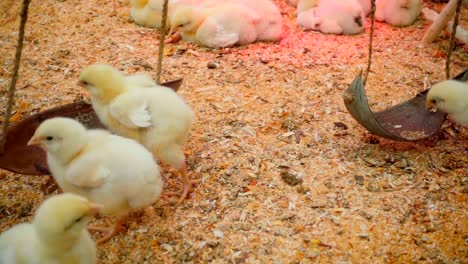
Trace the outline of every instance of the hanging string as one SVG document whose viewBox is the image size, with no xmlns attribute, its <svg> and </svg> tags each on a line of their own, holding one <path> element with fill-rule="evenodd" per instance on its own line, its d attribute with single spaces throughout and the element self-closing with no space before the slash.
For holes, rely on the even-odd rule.
<svg viewBox="0 0 468 264">
<path fill-rule="evenodd" d="M 162 15 L 162 19 L 160 29 L 159 51 L 158 55 L 157 66 L 157 83 L 160 84 L 161 82 L 162 63 L 164 52 L 164 48 L 166 32 L 166 25 L 168 9 L 168 0 L 164 0 L 163 7 Z"/>
<path fill-rule="evenodd" d="M 370 15 L 371 21 L 370 35 L 368 49 L 368 59 L 366 73 L 365 71 L 364 82 L 363 80 L 364 86 L 366 84 L 368 76 L 370 72 L 372 56 L 373 46 L 374 27 L 375 17 L 375 11 L 376 9 L 375 0 L 371 0 L 371 11 Z"/>
<path fill-rule="evenodd" d="M 31 0 L 23 0 L 22 8 L 20 15 L 20 23 L 18 37 L 17 45 L 14 64 L 13 73 L 8 92 L 8 101 L 3 124 L 2 129 L 2 138 L 0 142 L 0 153 L 3 153 L 5 144 L 6 143 L 7 133 L 9 121 L 14 103 L 15 88 L 17 83 L 20 61 L 23 48 L 23 41 L 24 37 L 25 25 L 27 20 L 28 12 L 29 5 Z"/>
<path fill-rule="evenodd" d="M 457 27 L 459 23 L 459 15 L 461 11 L 462 0 L 458 0 L 456 8 L 456 11 L 453 24 L 452 27 L 451 37 L 450 38 L 448 50 L 445 63 L 445 67 L 446 79 L 450 79 L 450 64 L 452 52 L 454 48 L 455 42 L 455 37 L 457 29 Z"/>
</svg>

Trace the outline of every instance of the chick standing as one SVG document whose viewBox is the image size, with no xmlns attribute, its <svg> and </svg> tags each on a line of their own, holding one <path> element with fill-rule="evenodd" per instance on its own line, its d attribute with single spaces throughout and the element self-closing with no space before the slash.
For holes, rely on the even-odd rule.
<svg viewBox="0 0 468 264">
<path fill-rule="evenodd" d="M 93 228 L 107 233 L 97 243 L 101 243 L 111 238 L 121 230 L 131 209 L 142 209 L 150 206 L 160 196 L 163 184 L 160 175 L 159 167 L 153 158 L 151 153 L 134 140 L 114 135 L 104 130 L 87 130 L 81 123 L 69 118 L 52 118 L 43 122 L 36 130 L 28 145 L 38 145 L 46 150 L 48 165 L 53 177 L 63 191 L 77 194 L 85 197 L 91 201 L 103 205 L 102 214 L 120 217 L 112 228 Z"/>
<path fill-rule="evenodd" d="M 169 35 L 170 36 L 176 32 L 179 32 L 183 40 L 194 43 L 213 48 L 229 47 L 238 44 L 242 45 L 254 42 L 257 38 L 257 33 L 256 26 L 261 22 L 261 16 L 247 7 L 240 4 L 228 3 L 223 3 L 218 5 L 201 7 L 195 6 L 184 6 L 175 10 L 173 16 L 171 16 L 171 29 Z"/>
<path fill-rule="evenodd" d="M 375 20 L 384 22 L 383 21 L 393 26 L 401 27 L 411 25 L 416 19 L 419 15 L 421 11 L 423 4 L 423 0 L 376 0 L 376 7 Z"/>
<path fill-rule="evenodd" d="M 361 33 L 364 29 L 365 17 L 363 9 L 360 3 L 356 0 L 329 0 L 325 1 L 311 0 L 300 0 L 298 4 L 298 13 L 297 20 L 298 24 L 307 29 L 320 31 L 324 33 L 335 34 L 344 34 L 348 35 Z"/>
<path fill-rule="evenodd" d="M 452 80 L 446 80 L 436 84 L 432 86 L 427 95 L 426 99 L 426 103 L 427 109 L 434 111 L 439 110 L 446 113 L 457 123 L 463 126 L 468 127 L 468 83 Z"/>
<path fill-rule="evenodd" d="M 66 263 L 89 264 L 97 263 L 96 248 L 95 244 L 86 229 L 86 225 L 93 216 L 99 212 L 101 206 L 90 202 L 84 198 L 73 194 L 61 194 L 47 199 L 38 209 L 31 224 L 21 224 L 17 225 L 0 235 L 0 263 L 4 264 L 51 263 Z"/>
<path fill-rule="evenodd" d="M 194 120 L 194 113 L 178 94 L 171 89 L 161 86 L 148 89 L 142 89 L 131 85 L 123 74 L 111 66 L 102 64 L 95 64 L 84 69 L 79 77 L 80 83 L 90 94 L 92 105 L 101 122 L 112 131 L 122 136 L 134 139 L 142 144 L 153 153 L 154 157 L 168 164 L 180 172 L 182 179 L 182 195 L 177 204 L 181 204 L 197 181 L 191 181 L 188 177 L 183 146 L 187 139 Z"/>
</svg>

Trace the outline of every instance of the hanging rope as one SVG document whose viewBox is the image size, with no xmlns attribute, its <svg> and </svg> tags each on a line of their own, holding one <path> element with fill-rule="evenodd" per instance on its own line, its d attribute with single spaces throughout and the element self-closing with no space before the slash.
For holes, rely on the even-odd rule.
<svg viewBox="0 0 468 264">
<path fill-rule="evenodd" d="M 18 37 L 17 45 L 14 64 L 13 73 L 8 92 L 8 101 L 3 124 L 2 129 L 2 138 L 0 144 L 0 152 L 3 153 L 7 135 L 7 131 L 12 110 L 14 103 L 15 88 L 17 83 L 20 61 L 23 48 L 23 41 L 24 37 L 25 25 L 27 20 L 28 12 L 28 8 L 31 0 L 23 0 L 22 8 L 20 15 L 20 23 Z"/>
<path fill-rule="evenodd" d="M 168 9 L 168 0 L 164 0 L 163 6 L 162 17 L 161 25 L 160 29 L 160 33 L 159 50 L 157 64 L 157 83 L 160 84 L 161 82 L 162 63 L 164 52 L 164 48 L 166 32 L 166 25 Z"/>
<path fill-rule="evenodd" d="M 374 27 L 375 17 L 375 11 L 376 9 L 375 0 L 371 0 L 371 11 L 370 15 L 371 21 L 370 36 L 368 48 L 368 59 L 367 68 L 365 73 L 364 82 L 363 80 L 364 86 L 366 84 L 368 76 L 370 72 L 372 56 L 373 46 Z"/>
<path fill-rule="evenodd" d="M 461 11 L 462 1 L 463 0 L 458 0 L 456 8 L 456 11 L 453 24 L 452 27 L 451 37 L 450 38 L 448 50 L 445 63 L 446 63 L 445 67 L 446 75 L 446 79 L 450 79 L 450 64 L 452 52 L 454 48 L 455 42 L 455 37 L 457 29 L 457 27 L 459 23 L 459 15 Z"/>
</svg>

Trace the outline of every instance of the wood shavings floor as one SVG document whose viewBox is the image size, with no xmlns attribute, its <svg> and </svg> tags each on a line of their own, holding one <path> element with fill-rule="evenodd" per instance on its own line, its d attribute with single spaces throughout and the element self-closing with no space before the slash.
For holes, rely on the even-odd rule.
<svg viewBox="0 0 468 264">
<path fill-rule="evenodd" d="M 279 43 L 259 43 L 242 47 L 214 50 L 197 47 L 183 42 L 167 45 L 162 79 L 169 80 L 184 76 L 185 80 L 180 93 L 193 107 L 198 119 L 186 148 L 191 177 L 203 179 L 189 200 L 179 207 L 156 205 L 156 216 L 132 217 L 127 232 L 98 247 L 100 263 L 466 263 L 468 254 L 467 194 L 468 190 L 468 133 L 466 129 L 456 130 L 448 126 L 437 140 L 414 143 L 399 143 L 373 137 L 355 122 L 345 109 L 341 96 L 354 77 L 366 65 L 369 25 L 365 34 L 354 36 L 336 36 L 302 31 L 294 21 L 294 9 L 282 1 L 277 0 L 285 19 L 285 38 Z M 86 95 L 75 83 L 81 68 L 96 62 L 109 63 L 128 73 L 148 71 L 154 76 L 158 51 L 158 32 L 133 25 L 129 19 L 127 1 L 116 1 L 116 16 L 112 15 L 113 1 L 95 0 L 84 1 L 74 0 L 33 0 L 26 30 L 25 45 L 18 84 L 15 110 L 19 119 L 31 113 L 70 102 Z M 421 39 L 430 24 L 420 17 L 413 26 L 396 29 L 381 23 L 376 23 L 374 59 L 367 90 L 374 108 L 381 109 L 410 98 L 430 84 L 444 79 L 444 60 L 448 38 L 442 38 L 430 45 L 421 44 Z M 0 171 L 0 232 L 18 223 L 30 221 L 35 209 L 49 194 L 43 191 L 47 177 L 24 176 Z M 0 22 L 0 84 L 2 88 L 0 107 L 3 114 L 16 43 L 20 1 L 6 0 L 0 6 L 4 12 Z M 453 55 L 452 76 L 467 66 L 467 46 L 458 45 Z M 468 12 L 465 7 L 462 15 L 464 27 L 468 24 Z M 214 61 L 220 64 L 217 69 L 208 69 L 207 64 Z M 442 5 L 426 2 L 440 12 Z M 165 178 L 175 178 L 165 169 Z"/>
</svg>

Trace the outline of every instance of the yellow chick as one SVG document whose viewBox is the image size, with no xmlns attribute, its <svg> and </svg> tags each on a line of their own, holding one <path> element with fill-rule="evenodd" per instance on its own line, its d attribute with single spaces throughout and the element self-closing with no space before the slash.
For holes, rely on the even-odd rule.
<svg viewBox="0 0 468 264">
<path fill-rule="evenodd" d="M 432 111 L 435 111 L 439 110 L 446 113 L 457 123 L 463 126 L 468 126 L 468 85 L 467 83 L 454 80 L 446 80 L 436 84 L 432 86 L 427 95 L 426 100 L 426 108 Z"/>
<path fill-rule="evenodd" d="M 146 27 L 155 28 L 160 28 L 162 22 L 163 0 L 131 0 L 130 3 L 131 4 L 130 15 L 134 22 L 139 25 Z M 169 19 L 170 15 L 175 8 L 180 5 L 190 4 L 195 5 L 200 4 L 203 0 L 169 0 L 168 5 L 168 18 L 166 22 L 167 28 L 170 28 Z"/>
<path fill-rule="evenodd" d="M 419 15 L 422 9 L 423 5 L 423 0 L 376 0 L 376 7 L 375 20 L 385 22 L 393 26 L 400 27 L 411 25 L 416 19 Z"/>
<path fill-rule="evenodd" d="M 159 167 L 148 150 L 134 140 L 111 134 L 104 130 L 88 130 L 78 121 L 68 118 L 59 117 L 48 119 L 39 125 L 28 144 L 41 146 L 47 153 L 47 162 L 53 177 L 63 191 L 78 194 L 92 201 L 103 205 L 101 214 L 116 216 L 120 218 L 112 228 L 92 228 L 106 233 L 97 243 L 101 243 L 109 239 L 122 230 L 123 225 L 126 221 L 129 211 L 133 209 L 143 209 L 151 206 L 161 194 L 163 184 L 160 175 Z"/>
<path fill-rule="evenodd" d="M 131 4 L 130 15 L 134 22 L 137 24 L 145 27 L 158 28 L 161 26 L 162 12 L 162 2 L 164 1 L 158 0 L 131 0 L 130 3 Z"/>
<path fill-rule="evenodd" d="M 81 85 L 90 93 L 92 105 L 101 122 L 114 133 L 137 140 L 153 153 L 154 157 L 168 164 L 180 172 L 182 179 L 182 195 L 177 204 L 181 203 L 192 189 L 192 185 L 199 181 L 191 181 L 188 177 L 183 146 L 187 139 L 194 120 L 194 113 L 178 94 L 169 88 L 160 86 L 156 88 L 146 89 L 140 89 L 133 87 L 124 81 L 126 76 L 111 66 L 103 64 L 94 64 L 84 69 L 81 73 L 79 78 Z"/>
<path fill-rule="evenodd" d="M 183 6 L 177 9 L 171 17 L 171 28 L 169 35 L 179 32 L 183 40 L 212 48 L 216 48 L 229 47 L 238 44 L 242 45 L 254 42 L 257 38 L 257 32 L 256 28 L 261 20 L 261 16 L 247 7 L 236 3 L 223 3 L 212 6 Z"/>
<path fill-rule="evenodd" d="M 86 225 L 93 216 L 99 212 L 102 206 L 91 203 L 86 199 L 80 196 L 72 194 L 60 194 L 46 199 L 36 212 L 31 224 L 19 224 L 6 231 L 0 235 L 0 263 L 5 264 L 61 263 L 92 264 L 97 263 L 96 247 L 94 242 L 86 229 Z"/>
</svg>

